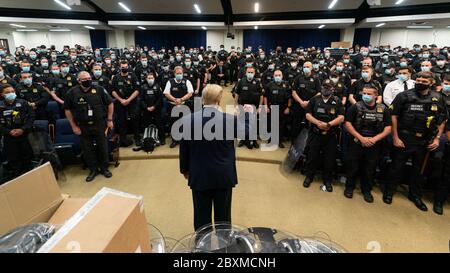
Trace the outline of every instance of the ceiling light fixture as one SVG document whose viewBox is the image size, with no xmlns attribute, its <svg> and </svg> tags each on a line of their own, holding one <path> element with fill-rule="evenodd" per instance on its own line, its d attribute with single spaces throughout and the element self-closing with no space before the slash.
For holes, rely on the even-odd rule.
<svg viewBox="0 0 450 273">
<path fill-rule="evenodd" d="M 337 4 L 338 0 L 333 0 L 328 7 L 328 9 L 333 9 L 333 7 Z"/>
<path fill-rule="evenodd" d="M 258 26 L 254 26 L 254 29 L 257 30 L 258 30 L 259 27 Z"/>
<path fill-rule="evenodd" d="M 404 0 L 399 0 L 394 4 L 397 5 L 398 5 L 404 2 Z"/>
<path fill-rule="evenodd" d="M 197 13 L 200 13 L 198 14 L 202 13 L 202 12 L 199 6 L 197 5 L 199 4 L 194 4 L 194 7 Z"/>
<path fill-rule="evenodd" d="M 141 26 L 138 26 L 138 28 L 142 30 L 146 30 L 146 28 Z"/>
<path fill-rule="evenodd" d="M 18 29 L 15 31 L 22 32 L 35 32 L 39 30 L 34 29 Z"/>
<path fill-rule="evenodd" d="M 408 26 L 405 28 L 414 29 L 431 29 L 434 27 L 432 26 Z"/>
<path fill-rule="evenodd" d="M 51 29 L 48 31 L 53 32 L 68 32 L 72 30 L 68 29 Z"/>
<path fill-rule="evenodd" d="M 88 29 L 95 30 L 95 28 L 90 26 L 83 26 Z"/>
<path fill-rule="evenodd" d="M 254 10 L 256 14 L 257 12 L 258 14 L 260 7 L 259 3 L 255 3 L 254 6 Z"/>
<path fill-rule="evenodd" d="M 325 25 L 321 25 L 317 28 L 321 29 L 325 27 Z"/>
<path fill-rule="evenodd" d="M 54 2 L 55 2 L 61 6 L 68 10 L 71 10 L 72 8 L 70 6 L 63 2 L 59 0 L 54 0 Z"/>
<path fill-rule="evenodd" d="M 118 2 L 118 5 L 122 7 L 125 11 L 130 12 L 131 12 L 131 9 L 128 7 L 123 3 L 122 2 Z"/>
<path fill-rule="evenodd" d="M 381 27 L 383 26 L 387 24 L 385 23 L 381 23 L 375 26 L 378 27 L 376 28 Z"/>
<path fill-rule="evenodd" d="M 10 26 L 21 28 L 25 28 L 27 27 L 22 25 L 16 24 L 10 24 Z"/>
<path fill-rule="evenodd" d="M 200 27 L 204 30 L 206 30 L 208 29 L 204 26 Z"/>
</svg>

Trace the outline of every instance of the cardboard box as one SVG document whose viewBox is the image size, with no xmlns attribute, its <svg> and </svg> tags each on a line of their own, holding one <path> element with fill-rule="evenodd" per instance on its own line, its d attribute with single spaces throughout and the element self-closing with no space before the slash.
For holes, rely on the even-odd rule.
<svg viewBox="0 0 450 273">
<path fill-rule="evenodd" d="M 17 227 L 33 223 L 49 223 L 62 226 L 38 252 L 119 252 L 124 253 L 129 252 L 151 252 L 149 233 L 143 207 L 143 197 L 125 193 L 111 189 L 104 188 L 91 199 L 76 199 L 62 196 L 51 166 L 50 164 L 45 164 L 7 183 L 0 186 L 0 236 L 5 233 Z"/>
<path fill-rule="evenodd" d="M 332 48 L 349 48 L 351 47 L 351 43 L 350 42 L 346 42 L 344 41 L 342 42 L 332 42 L 331 47 Z"/>
</svg>

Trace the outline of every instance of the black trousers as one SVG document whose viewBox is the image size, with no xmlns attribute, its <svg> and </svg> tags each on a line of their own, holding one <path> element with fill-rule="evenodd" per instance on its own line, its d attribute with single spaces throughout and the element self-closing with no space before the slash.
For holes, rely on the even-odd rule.
<svg viewBox="0 0 450 273">
<path fill-rule="evenodd" d="M 194 210 L 194 226 L 195 230 L 212 223 L 212 209 L 214 206 L 214 222 L 231 222 L 231 214 L 232 192 L 232 188 L 227 189 L 218 189 L 201 191 L 193 190 L 192 191 Z"/>
<path fill-rule="evenodd" d="M 303 127 L 302 124 L 305 120 L 305 114 L 306 116 L 305 110 L 301 107 L 299 103 L 295 102 L 294 102 L 291 109 L 291 123 L 292 121 L 291 128 L 291 137 L 295 140 L 300 133 Z"/>
<path fill-rule="evenodd" d="M 450 145 L 448 142 L 445 149 L 445 154 L 443 159 L 443 163 L 444 167 L 442 178 L 437 180 L 437 185 L 436 185 L 434 201 L 437 202 L 445 202 L 447 199 L 449 191 L 450 185 Z"/>
<path fill-rule="evenodd" d="M 103 169 L 108 167 L 109 159 L 108 152 L 107 139 L 105 135 L 105 126 L 91 125 L 93 126 L 80 126 L 81 132 L 80 138 L 81 146 L 83 153 L 83 157 L 87 166 L 91 170 L 95 170 L 98 168 Z M 94 140 L 96 144 L 94 147 Z"/>
<path fill-rule="evenodd" d="M 307 148 L 308 150 L 305 165 L 306 168 L 305 175 L 310 178 L 313 178 L 320 163 L 323 162 L 323 169 L 322 176 L 325 183 L 332 183 L 332 173 L 335 167 L 337 150 L 337 139 L 336 134 L 321 135 L 310 131 L 308 135 Z M 321 161 L 321 153 L 323 157 Z"/>
<path fill-rule="evenodd" d="M 382 144 L 378 143 L 371 147 L 367 148 L 361 146 L 361 144 L 354 142 L 352 137 L 349 143 L 348 149 L 347 162 L 347 174 L 346 189 L 353 190 L 355 189 L 356 182 L 356 178 L 362 170 L 360 179 L 361 189 L 363 193 L 369 193 L 372 189 L 377 164 L 382 148 Z"/>
<path fill-rule="evenodd" d="M 132 132 L 135 137 L 139 137 L 139 108 L 136 99 L 128 105 L 124 106 L 118 102 L 115 103 L 115 109 L 118 120 L 117 126 L 121 141 L 122 140 L 126 139 L 127 131 L 127 117 L 131 118 Z"/>
<path fill-rule="evenodd" d="M 396 190 L 398 185 L 401 181 L 403 177 L 406 164 L 409 158 L 412 158 L 412 170 L 411 177 L 409 185 L 409 193 L 412 197 L 416 198 L 416 197 L 420 198 L 422 195 L 422 190 L 421 186 L 423 175 L 420 174 L 421 170 L 425 157 L 427 153 L 427 145 L 422 143 L 410 143 L 403 141 L 406 148 L 402 149 L 394 147 L 393 153 L 393 161 L 389 176 L 390 178 L 387 182 L 386 189 L 386 193 L 390 194 L 394 194 Z"/>
<path fill-rule="evenodd" d="M 8 165 L 10 168 L 14 176 L 18 176 L 31 169 L 31 160 L 33 156 L 33 152 L 28 140 L 27 134 L 24 133 L 22 136 L 18 137 L 7 136 L 9 135 L 4 136 L 4 153 L 8 161 Z"/>
<path fill-rule="evenodd" d="M 161 110 L 155 109 L 155 111 L 151 112 L 150 112 L 146 110 L 143 111 L 142 120 L 142 124 L 146 129 L 149 125 L 153 124 L 157 127 L 160 141 L 166 140 L 165 139 L 165 133 L 162 121 Z"/>
<path fill-rule="evenodd" d="M 281 141 L 283 138 L 287 138 L 289 137 L 288 134 L 287 126 L 289 121 L 290 116 L 289 115 L 285 115 L 284 112 L 287 109 L 285 108 L 281 108 L 280 106 L 279 111 L 279 118 L 278 122 L 279 126 L 279 137 Z M 267 116 L 268 122 L 268 132 L 271 132 L 272 128 L 272 123 L 271 114 L 270 112 Z"/>
</svg>

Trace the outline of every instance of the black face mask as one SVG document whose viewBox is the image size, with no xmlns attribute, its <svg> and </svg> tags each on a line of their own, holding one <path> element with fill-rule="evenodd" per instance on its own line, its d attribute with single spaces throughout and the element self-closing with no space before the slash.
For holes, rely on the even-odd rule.
<svg viewBox="0 0 450 273">
<path fill-rule="evenodd" d="M 121 72 L 125 74 L 128 73 L 128 68 L 121 68 Z"/>
<path fill-rule="evenodd" d="M 430 88 L 430 85 L 420 83 L 416 83 L 415 85 L 415 89 L 420 92 L 420 91 L 424 91 Z"/>
<path fill-rule="evenodd" d="M 84 81 L 81 81 L 81 85 L 86 88 L 87 88 L 91 87 L 92 83 L 92 80 L 88 80 Z"/>
<path fill-rule="evenodd" d="M 326 98 L 330 97 L 333 93 L 333 90 L 328 88 L 323 88 L 321 91 L 322 96 L 326 97 Z"/>
</svg>

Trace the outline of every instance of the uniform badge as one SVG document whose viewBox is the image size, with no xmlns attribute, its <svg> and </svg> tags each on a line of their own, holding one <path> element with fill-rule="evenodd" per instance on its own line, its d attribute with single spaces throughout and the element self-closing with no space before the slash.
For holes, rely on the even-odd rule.
<svg viewBox="0 0 450 273">
<path fill-rule="evenodd" d="M 92 94 L 96 94 L 97 90 L 96 92 L 96 89 L 92 89 L 91 92 Z"/>
<path fill-rule="evenodd" d="M 330 113 L 334 115 L 336 113 L 336 109 L 335 108 L 331 108 L 330 111 Z"/>
<path fill-rule="evenodd" d="M 394 105 L 392 103 L 389 107 L 390 110 L 394 110 Z"/>
<path fill-rule="evenodd" d="M 433 102 L 437 102 L 438 100 L 438 98 L 434 97 L 432 99 Z"/>
<path fill-rule="evenodd" d="M 84 98 L 82 96 L 79 100 L 79 102 L 85 102 Z"/>
<path fill-rule="evenodd" d="M 68 82 L 69 81 L 73 79 L 71 77 L 67 77 Z"/>
<path fill-rule="evenodd" d="M 286 86 L 287 85 L 283 84 L 283 88 L 286 88 Z"/>
<path fill-rule="evenodd" d="M 72 85 L 72 83 L 70 82 L 68 82 L 68 86 L 71 87 Z"/>
<path fill-rule="evenodd" d="M 377 107 L 377 113 L 383 113 L 383 108 L 381 107 Z"/>
<path fill-rule="evenodd" d="M 437 105 L 432 105 L 431 107 L 431 111 L 438 111 L 438 109 Z"/>
<path fill-rule="evenodd" d="M 33 93 L 37 93 L 38 92 L 37 89 L 33 89 Z"/>
</svg>

